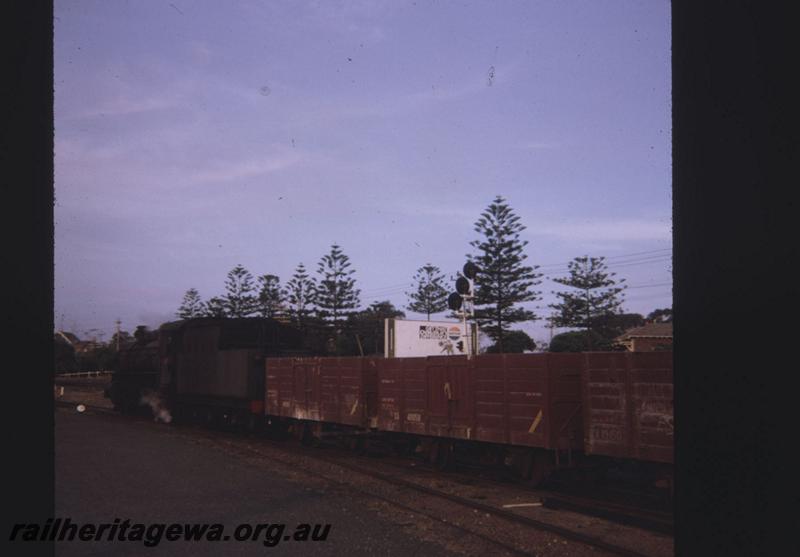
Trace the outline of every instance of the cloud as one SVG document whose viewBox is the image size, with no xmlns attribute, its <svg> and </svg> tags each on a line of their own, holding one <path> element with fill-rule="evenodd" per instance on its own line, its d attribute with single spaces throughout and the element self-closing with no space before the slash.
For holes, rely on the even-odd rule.
<svg viewBox="0 0 800 557">
<path fill-rule="evenodd" d="M 394 15 L 402 9 L 401 4 L 388 0 L 324 0 L 304 3 L 293 3 L 289 9 L 276 2 L 238 2 L 236 8 L 243 11 L 244 20 L 263 27 L 263 21 L 284 20 L 306 32 L 310 31 L 316 34 L 329 33 L 350 38 L 356 37 L 362 42 L 368 41 L 375 43 L 384 40 L 387 36 L 386 26 L 391 24 Z"/>
<path fill-rule="evenodd" d="M 518 144 L 516 147 L 521 150 L 542 150 L 553 149 L 561 146 L 557 143 L 553 142 L 542 142 L 531 141 Z"/>
<path fill-rule="evenodd" d="M 490 92 L 494 87 L 503 86 L 509 83 L 519 63 L 514 61 L 499 66 L 492 66 L 485 69 L 487 73 L 477 70 L 469 79 L 450 87 L 435 87 L 410 94 L 400 98 L 397 104 L 402 109 L 415 108 L 421 105 L 459 100 Z M 487 79 L 491 70 L 491 84 L 487 84 Z"/>
<path fill-rule="evenodd" d="M 311 26 L 336 32 L 342 32 L 357 35 L 376 42 L 384 39 L 386 35 L 384 28 L 377 22 L 385 22 L 396 9 L 393 2 L 385 0 L 349 0 L 341 2 L 326 0 L 306 5 L 305 22 Z"/>
<path fill-rule="evenodd" d="M 102 116 L 118 116 L 144 113 L 168 109 L 176 106 L 175 101 L 171 99 L 155 97 L 145 98 L 133 98 L 126 96 L 117 96 L 117 97 L 107 100 L 94 107 L 87 108 L 61 117 L 68 120 L 91 118 Z"/>
<path fill-rule="evenodd" d="M 186 45 L 193 60 L 197 63 L 204 64 L 210 62 L 214 56 L 214 52 L 204 41 L 191 40 Z"/>
<path fill-rule="evenodd" d="M 415 112 L 430 109 L 438 110 L 448 103 L 467 100 L 490 94 L 499 89 L 507 88 L 521 62 L 514 60 L 495 67 L 492 85 L 487 85 L 488 65 L 484 68 L 475 67 L 467 73 L 459 71 L 448 77 L 437 79 L 432 83 L 423 87 L 416 86 L 412 89 L 390 88 L 388 94 L 342 100 L 316 97 L 310 101 L 303 101 L 303 91 L 292 90 L 288 85 L 284 87 L 286 93 L 292 93 L 293 97 L 287 96 L 286 103 L 290 106 L 293 117 L 291 125 L 298 125 L 318 127 L 325 125 L 333 125 L 349 120 L 402 117 Z M 557 145 L 548 143 L 546 147 L 554 147 Z M 546 144 L 537 144 L 540 148 Z"/>
<path fill-rule="evenodd" d="M 410 94 L 400 98 L 397 104 L 401 109 L 415 108 L 422 105 L 463 99 L 481 92 L 486 88 L 486 85 L 476 78 L 475 80 L 464 83 L 454 87 L 431 87 L 430 89 Z"/>
<path fill-rule="evenodd" d="M 670 240 L 672 235 L 671 230 L 671 222 L 667 219 L 619 219 L 617 220 L 572 221 L 545 223 L 540 222 L 536 224 L 529 226 L 526 232 L 533 235 L 551 236 L 570 241 L 616 241 L 639 240 Z"/>
<path fill-rule="evenodd" d="M 416 200 L 415 203 L 400 203 L 394 202 L 390 206 L 385 208 L 392 212 L 415 217 L 430 217 L 439 219 L 454 220 L 460 222 L 465 221 L 470 223 L 477 219 L 478 214 L 475 210 L 470 208 L 456 207 L 449 205 L 425 205 Z"/>
<path fill-rule="evenodd" d="M 192 174 L 189 179 L 190 182 L 208 182 L 227 181 L 258 176 L 278 171 L 292 166 L 300 162 L 303 157 L 295 153 L 285 153 L 261 158 L 213 164 L 208 168 Z"/>
<path fill-rule="evenodd" d="M 474 79 L 451 86 L 432 86 L 428 88 L 397 95 L 363 100 L 356 103 L 345 103 L 329 101 L 318 102 L 311 106 L 297 106 L 295 122 L 307 125 L 319 126 L 323 123 L 331 124 L 345 120 L 365 118 L 385 118 L 393 116 L 403 116 L 414 111 L 465 99 L 482 94 L 486 94 L 490 89 L 485 83 L 482 75 L 476 74 Z"/>
<path fill-rule="evenodd" d="M 91 146 L 88 141 L 81 137 L 65 137 L 57 136 L 55 139 L 55 148 L 56 172 L 58 173 L 60 165 L 67 163 L 92 163 L 116 158 L 127 153 L 130 149 L 126 146 L 121 144 L 104 144 Z"/>
</svg>

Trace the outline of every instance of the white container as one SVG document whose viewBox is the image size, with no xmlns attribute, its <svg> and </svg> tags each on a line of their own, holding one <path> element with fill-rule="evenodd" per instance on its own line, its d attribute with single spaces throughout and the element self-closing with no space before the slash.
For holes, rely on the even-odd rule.
<svg viewBox="0 0 800 557">
<path fill-rule="evenodd" d="M 467 355 L 468 343 L 472 345 L 472 354 L 477 354 L 477 326 L 474 322 L 467 325 L 468 331 L 464 327 L 464 323 L 445 321 L 406 320 L 389 318 L 385 319 L 384 354 L 385 358 L 404 357 L 418 357 L 442 355 Z"/>
</svg>

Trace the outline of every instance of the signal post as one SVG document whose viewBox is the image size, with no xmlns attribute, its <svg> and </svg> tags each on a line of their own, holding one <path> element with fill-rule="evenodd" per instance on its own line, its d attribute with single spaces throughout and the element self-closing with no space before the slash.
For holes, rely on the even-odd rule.
<svg viewBox="0 0 800 557">
<path fill-rule="evenodd" d="M 479 270 L 477 266 L 469 260 L 464 266 L 456 281 L 456 292 L 450 294 L 448 298 L 448 307 L 455 312 L 461 317 L 463 326 L 462 340 L 456 345 L 460 350 L 466 343 L 466 350 L 467 358 L 471 359 L 477 351 L 477 326 L 473 340 L 472 329 L 467 326 L 467 317 L 474 318 L 474 280 Z"/>
</svg>

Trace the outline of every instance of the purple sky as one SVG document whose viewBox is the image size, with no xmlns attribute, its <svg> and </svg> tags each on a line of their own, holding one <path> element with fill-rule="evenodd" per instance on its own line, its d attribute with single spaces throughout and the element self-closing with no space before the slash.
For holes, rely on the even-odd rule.
<svg viewBox="0 0 800 557">
<path fill-rule="evenodd" d="M 311 271 L 335 241 L 351 258 L 364 305 L 385 298 L 404 308 L 414 270 L 429 261 L 451 275 L 463 265 L 477 217 L 498 193 L 506 197 L 526 228 L 528 262 L 562 277 L 568 260 L 581 255 L 605 256 L 628 285 L 625 310 L 643 313 L 671 305 L 671 197 L 670 10 L 668 1 L 472 2 L 392 1 L 307 2 L 55 0 L 55 325 L 81 334 L 94 327 L 109 336 L 118 317 L 126 330 L 171 320 L 187 288 L 197 288 L 204 300 L 223 293 L 226 273 L 239 262 L 255 275 L 273 273 L 286 282 L 300 261 Z M 545 278 L 539 314 L 547 316 L 557 284 Z M 536 339 L 549 338 L 542 321 L 521 326 Z"/>
</svg>

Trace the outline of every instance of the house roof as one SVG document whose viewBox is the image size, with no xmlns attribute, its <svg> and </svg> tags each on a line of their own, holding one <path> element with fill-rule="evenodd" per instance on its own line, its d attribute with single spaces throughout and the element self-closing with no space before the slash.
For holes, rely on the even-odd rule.
<svg viewBox="0 0 800 557">
<path fill-rule="evenodd" d="M 672 338 L 673 334 L 672 322 L 667 323 L 648 323 L 643 326 L 630 329 L 615 339 L 619 341 L 633 338 L 652 337 L 661 338 Z"/>
<path fill-rule="evenodd" d="M 57 335 L 64 339 L 71 344 L 74 345 L 80 342 L 77 336 L 72 333 L 63 331 L 57 331 L 56 334 Z"/>
</svg>

